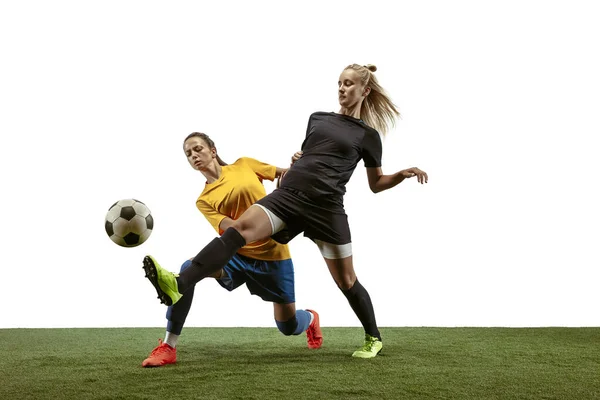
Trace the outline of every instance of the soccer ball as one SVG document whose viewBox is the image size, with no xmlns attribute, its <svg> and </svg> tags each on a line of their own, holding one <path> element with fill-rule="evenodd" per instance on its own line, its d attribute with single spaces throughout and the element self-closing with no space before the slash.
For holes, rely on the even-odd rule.
<svg viewBox="0 0 600 400">
<path fill-rule="evenodd" d="M 105 218 L 105 230 L 111 240 L 115 243 L 123 247 L 135 247 L 145 242 L 151 234 L 153 227 L 153 218 L 149 209 L 143 202 L 133 199 L 124 199 L 118 201 L 111 206 L 108 211 Z"/>
</svg>

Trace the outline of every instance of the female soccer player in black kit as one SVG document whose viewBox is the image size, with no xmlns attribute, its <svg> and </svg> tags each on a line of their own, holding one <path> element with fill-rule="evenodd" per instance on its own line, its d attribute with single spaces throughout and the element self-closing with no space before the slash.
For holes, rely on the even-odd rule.
<svg viewBox="0 0 600 400">
<path fill-rule="evenodd" d="M 382 144 L 378 131 L 384 133 L 400 114 L 375 77 L 376 66 L 371 65 L 363 66 L 352 64 L 345 68 L 339 77 L 338 88 L 340 112 L 315 112 L 309 118 L 306 136 L 301 148 L 303 154 L 290 168 L 274 191 L 251 206 L 219 237 L 212 240 L 193 260 L 191 266 L 178 275 L 165 270 L 150 255 L 143 258 L 146 275 L 157 291 L 161 302 L 170 305 L 178 301 L 186 290 L 202 279 L 223 268 L 243 245 L 272 236 L 279 243 L 287 243 L 301 232 L 317 244 L 333 278 L 364 327 L 365 341 L 362 347 L 353 353 L 352 357 L 373 358 L 382 350 L 382 343 L 369 294 L 357 279 L 352 262 L 351 235 L 343 203 L 345 187 L 361 158 L 366 168 L 370 189 L 375 193 L 392 188 L 407 178 L 416 177 L 419 183 L 427 183 L 428 175 L 418 168 L 411 168 L 388 175 L 383 174 L 381 168 Z"/>
</svg>

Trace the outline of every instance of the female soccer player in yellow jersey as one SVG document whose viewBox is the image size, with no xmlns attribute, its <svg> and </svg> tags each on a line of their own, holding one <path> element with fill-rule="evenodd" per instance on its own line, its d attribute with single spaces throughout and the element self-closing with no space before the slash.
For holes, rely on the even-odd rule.
<svg viewBox="0 0 600 400">
<path fill-rule="evenodd" d="M 294 274 L 293 265 L 288 246 L 277 242 L 268 237 L 242 246 L 223 268 L 210 275 L 224 288 L 231 291 L 245 283 L 250 292 L 273 304 L 275 321 L 278 328 L 284 335 L 296 335 L 306 332 L 308 347 L 313 349 L 320 348 L 323 341 L 318 314 L 312 310 L 295 310 Z M 284 169 L 263 163 L 251 158 L 241 158 L 229 166 L 219 157 L 214 143 L 206 134 L 194 132 L 184 140 L 184 151 L 191 166 L 202 173 L 206 179 L 205 187 L 196 202 L 197 207 L 218 233 L 222 233 L 254 203 L 266 195 L 262 180 L 273 180 L 281 176 Z M 164 341 L 159 340 L 159 344 L 141 364 L 145 367 L 156 367 L 176 362 L 176 345 L 192 303 L 194 289 L 192 286 L 177 303 L 169 307 L 166 315 L 168 322 Z M 181 267 L 182 272 L 190 266 L 192 261 L 188 260 Z"/>
<path fill-rule="evenodd" d="M 199 280 L 221 269 L 240 248 L 248 243 L 270 237 L 281 243 L 286 243 L 302 232 L 317 245 L 333 278 L 364 328 L 365 340 L 362 347 L 353 353 L 354 358 L 375 358 L 383 346 L 370 296 L 357 278 L 353 265 L 351 235 L 343 202 L 347 183 L 361 159 L 364 163 L 370 189 L 375 193 L 390 189 L 413 176 L 421 185 L 428 181 L 427 173 L 415 167 L 384 175 L 381 168 L 382 150 L 380 134 L 385 134 L 400 113 L 375 77 L 376 66 L 351 64 L 342 70 L 338 82 L 339 112 L 315 112 L 310 116 L 305 138 L 301 148 L 303 155 L 288 170 L 279 187 L 261 199 L 228 227 L 221 236 L 214 239 L 203 248 L 192 261 L 192 265 L 178 276 L 164 269 L 150 256 L 143 258 L 146 275 L 157 291 L 162 302 L 169 305 L 177 302 L 186 291 Z"/>
</svg>

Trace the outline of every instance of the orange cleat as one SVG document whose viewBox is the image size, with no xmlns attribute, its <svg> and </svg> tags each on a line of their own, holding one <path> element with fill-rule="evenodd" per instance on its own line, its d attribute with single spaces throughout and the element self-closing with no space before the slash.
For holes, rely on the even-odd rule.
<svg viewBox="0 0 600 400">
<path fill-rule="evenodd" d="M 320 326 L 319 314 L 315 311 L 311 310 L 306 310 L 310 312 L 314 315 L 313 323 L 311 323 L 306 331 L 307 337 L 308 348 L 313 349 L 318 349 L 322 346 L 323 340 L 323 335 Z"/>
<path fill-rule="evenodd" d="M 144 367 L 159 367 L 164 365 L 176 363 L 176 349 L 163 342 L 162 339 L 159 339 L 159 344 L 143 362 L 142 365 Z"/>
</svg>

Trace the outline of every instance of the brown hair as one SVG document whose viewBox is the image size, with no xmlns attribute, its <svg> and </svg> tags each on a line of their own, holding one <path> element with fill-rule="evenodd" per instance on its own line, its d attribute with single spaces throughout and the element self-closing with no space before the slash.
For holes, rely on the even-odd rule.
<svg viewBox="0 0 600 400">
<path fill-rule="evenodd" d="M 194 132 L 190 134 L 185 138 L 184 143 L 189 139 L 193 137 L 197 137 L 204 141 L 211 149 L 216 149 L 216 147 L 213 141 L 207 134 L 199 132 Z M 220 155 L 216 154 L 216 159 L 219 164 L 220 165 L 222 166 L 229 165 L 223 161 L 219 156 Z"/>
<path fill-rule="evenodd" d="M 368 64 L 363 66 L 356 64 L 350 64 L 345 69 L 352 69 L 357 72 L 361 79 L 363 86 L 371 88 L 370 92 L 363 102 L 361 107 L 360 118 L 368 125 L 374 128 L 385 136 L 390 127 L 394 127 L 396 118 L 401 116 L 397 108 L 383 88 L 378 82 L 374 74 L 377 69 L 375 65 Z"/>
</svg>

